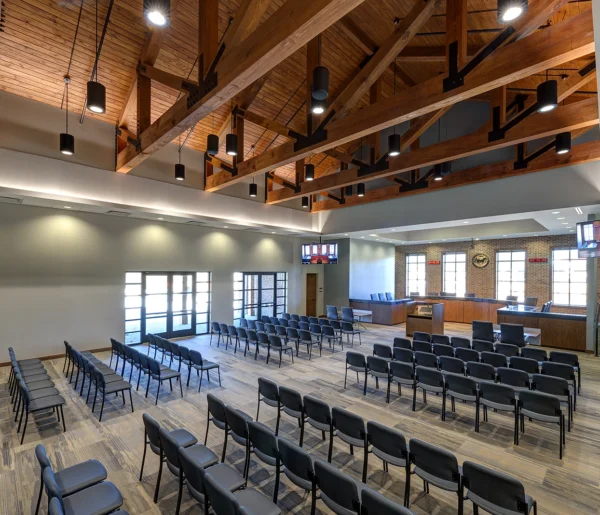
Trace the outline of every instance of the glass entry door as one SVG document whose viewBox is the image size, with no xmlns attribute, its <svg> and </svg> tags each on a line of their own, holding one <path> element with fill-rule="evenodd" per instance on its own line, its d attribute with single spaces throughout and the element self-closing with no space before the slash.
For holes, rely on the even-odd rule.
<svg viewBox="0 0 600 515">
<path fill-rule="evenodd" d="M 286 273 L 268 272 L 239 272 L 234 274 L 234 323 L 238 323 L 240 317 L 252 320 L 260 320 L 262 316 L 277 316 L 284 312 L 286 307 L 287 287 Z"/>
</svg>

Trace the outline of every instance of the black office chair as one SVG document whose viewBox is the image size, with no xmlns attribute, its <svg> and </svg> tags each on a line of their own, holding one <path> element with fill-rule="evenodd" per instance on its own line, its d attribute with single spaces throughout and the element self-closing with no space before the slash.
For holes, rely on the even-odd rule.
<svg viewBox="0 0 600 515">
<path fill-rule="evenodd" d="M 429 493 L 429 483 L 444 490 L 456 492 L 458 499 L 458 514 L 463 515 L 463 498 L 461 494 L 461 471 L 456 458 L 452 453 L 413 437 L 410 442 L 410 463 L 414 466 L 414 470 L 409 464 L 409 473 L 407 477 L 405 500 L 406 507 L 410 507 L 410 475 L 414 474 L 423 479 L 425 493 Z"/>
<path fill-rule="evenodd" d="M 262 463 L 270 466 L 275 467 L 275 482 L 273 496 L 273 503 L 276 503 L 279 489 L 280 475 L 280 463 L 278 445 L 278 438 L 272 430 L 260 422 L 248 421 L 249 442 L 248 455 L 248 465 L 246 468 L 246 481 L 248 478 L 250 464 L 249 464 L 252 452 Z"/>
<path fill-rule="evenodd" d="M 464 294 L 464 297 L 467 298 L 475 298 L 476 296 L 477 295 L 473 292 L 468 292 Z"/>
<path fill-rule="evenodd" d="M 383 293 L 378 293 L 378 300 L 381 301 L 386 301 L 386 295 Z"/>
<path fill-rule="evenodd" d="M 561 407 L 560 401 L 556 396 L 536 391 L 520 391 L 518 398 L 518 412 L 520 419 L 520 428 L 521 432 L 525 432 L 525 416 L 532 420 L 536 420 L 548 423 L 555 423 L 559 425 L 559 457 L 562 461 L 563 451 L 563 447 L 566 443 L 565 428 L 565 417 Z M 519 445 L 519 434 L 517 431 L 517 438 L 515 443 Z"/>
<path fill-rule="evenodd" d="M 517 302 L 518 300 L 518 296 L 510 295 L 506 297 L 506 300 L 509 302 Z"/>
<path fill-rule="evenodd" d="M 409 294 L 410 297 L 420 296 L 420 292 L 416 291 L 410 291 Z"/>
<path fill-rule="evenodd" d="M 538 298 L 536 297 L 526 297 L 525 302 L 525 306 L 530 307 L 536 307 L 538 302 Z"/>
<path fill-rule="evenodd" d="M 416 412 L 416 397 L 417 389 L 421 388 L 423 395 L 423 403 L 427 405 L 427 392 L 438 394 L 442 394 L 442 399 L 441 420 L 445 421 L 445 383 L 443 374 L 439 371 L 433 368 L 417 366 L 415 370 L 415 378 L 416 382 L 414 391 L 413 392 L 413 403 L 412 410 Z"/>
<path fill-rule="evenodd" d="M 314 477 L 312 489 L 312 494 L 311 513 L 315 514 L 317 497 L 316 492 L 317 486 L 320 490 L 320 498 L 329 509 L 333 511 L 336 515 L 360 515 L 361 508 L 360 493 L 361 488 L 353 478 L 341 472 L 335 467 L 326 462 L 317 459 L 314 463 Z"/>
<path fill-rule="evenodd" d="M 537 502 L 530 496 L 526 494 L 522 483 L 512 477 L 492 469 L 470 461 L 463 462 L 462 474 L 463 478 L 462 483 L 463 491 L 462 496 L 473 503 L 473 512 L 477 513 L 476 509 L 480 508 L 489 513 L 509 513 L 529 515 L 533 507 L 533 514 L 537 515 Z M 464 488 L 468 489 L 465 497 Z"/>
<path fill-rule="evenodd" d="M 375 301 L 379 300 L 378 294 L 371 293 L 370 296 L 371 300 L 375 300 Z"/>
<path fill-rule="evenodd" d="M 346 368 L 344 384 L 344 389 L 346 389 L 347 379 L 347 374 L 349 369 L 357 373 L 357 382 L 360 382 L 359 373 L 364 373 L 364 382 L 363 395 L 366 395 L 368 369 L 366 360 L 364 354 L 350 351 L 346 351 Z"/>
<path fill-rule="evenodd" d="M 368 488 L 363 488 L 361 492 L 361 514 L 364 515 L 416 515 L 412 511 L 395 503 L 378 493 Z"/>
<path fill-rule="evenodd" d="M 516 324 L 500 323 L 500 342 L 515 345 L 521 348 L 526 346 L 526 342 L 524 334 L 524 329 L 522 324 Z"/>
<path fill-rule="evenodd" d="M 412 350 L 412 345 L 410 339 L 401 337 L 395 337 L 393 341 L 393 348 L 401 348 L 409 350 Z"/>
<path fill-rule="evenodd" d="M 472 340 L 483 340 L 493 342 L 495 341 L 493 326 L 493 322 L 483 321 L 477 321 L 473 320 L 472 323 Z"/>
<path fill-rule="evenodd" d="M 336 407 L 332 408 L 332 423 L 330 437 L 329 456 L 329 462 L 331 462 L 333 447 L 333 437 L 336 436 L 349 445 L 351 455 L 354 455 L 354 447 L 363 448 L 364 452 L 363 459 L 363 465 L 362 482 L 366 484 L 366 479 L 368 463 L 368 442 L 367 433 L 364 420 L 359 416 L 349 411 Z"/>
</svg>

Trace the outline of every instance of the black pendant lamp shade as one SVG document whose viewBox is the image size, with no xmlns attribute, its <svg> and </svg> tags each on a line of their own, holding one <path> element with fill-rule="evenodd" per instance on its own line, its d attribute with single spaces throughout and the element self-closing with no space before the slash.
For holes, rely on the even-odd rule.
<svg viewBox="0 0 600 515">
<path fill-rule="evenodd" d="M 541 113 L 550 111 L 558 106 L 558 95 L 557 80 L 547 80 L 537 86 L 537 110 Z"/>
<path fill-rule="evenodd" d="M 100 83 L 95 81 L 89 81 L 87 84 L 87 108 L 91 111 L 95 113 L 104 113 L 106 108 L 106 90 L 104 86 Z"/>
<path fill-rule="evenodd" d="M 400 134 L 391 134 L 388 138 L 388 155 L 391 157 L 397 156 L 401 153 L 400 142 Z"/>
<path fill-rule="evenodd" d="M 315 177 L 315 172 L 314 165 L 312 164 L 307 164 L 305 168 L 305 180 L 308 181 L 313 181 Z"/>
<path fill-rule="evenodd" d="M 256 197 L 257 195 L 258 190 L 257 188 L 257 184 L 253 183 L 252 182 L 249 186 L 249 196 L 252 197 Z"/>
<path fill-rule="evenodd" d="M 440 164 L 435 164 L 434 167 L 433 179 L 436 181 L 440 181 L 443 179 L 442 172 L 442 165 Z"/>
<path fill-rule="evenodd" d="M 226 135 L 226 151 L 227 155 L 233 156 L 237 156 L 238 154 L 237 148 L 238 144 L 238 139 L 236 134 L 231 133 Z"/>
<path fill-rule="evenodd" d="M 571 132 L 564 132 L 556 135 L 556 154 L 563 154 L 568 153 L 571 149 Z"/>
<path fill-rule="evenodd" d="M 66 119 L 66 126 L 65 133 L 60 133 L 60 152 L 66 155 L 74 155 L 74 137 L 68 133 L 68 122 L 69 106 L 68 87 L 70 82 L 70 78 L 67 74 L 64 78 L 66 95 L 66 103 L 65 107 Z"/>
<path fill-rule="evenodd" d="M 327 68 L 322 66 L 318 66 L 314 68 L 313 73 L 312 93 L 312 97 L 317 100 L 324 100 L 328 98 L 329 80 L 329 72 Z"/>
<path fill-rule="evenodd" d="M 179 163 L 175 165 L 175 176 L 176 180 L 182 181 L 185 180 L 185 165 Z"/>
<path fill-rule="evenodd" d="M 345 187 L 345 196 L 352 196 L 353 192 L 353 186 L 351 185 Z"/>
<path fill-rule="evenodd" d="M 311 99 L 311 113 L 319 115 L 324 113 L 326 109 L 326 104 L 325 100 L 319 100 L 312 98 Z"/>
<path fill-rule="evenodd" d="M 213 156 L 218 154 L 219 152 L 219 139 L 217 135 L 213 134 L 209 134 L 207 138 L 207 152 L 208 154 Z"/>
<path fill-rule="evenodd" d="M 527 11 L 528 4 L 527 0 L 498 0 L 498 19 L 499 23 L 506 23 L 514 20 L 519 17 Z"/>
<path fill-rule="evenodd" d="M 303 198 L 302 196 L 302 208 L 309 208 L 309 198 L 308 196 L 304 196 Z"/>
<path fill-rule="evenodd" d="M 169 25 L 170 21 L 170 0 L 144 0 L 143 7 L 144 16 L 152 25 L 160 27 L 165 27 Z"/>
<path fill-rule="evenodd" d="M 358 183 L 357 186 L 357 196 L 360 197 L 364 197 L 365 195 L 365 184 L 363 183 Z"/>
</svg>

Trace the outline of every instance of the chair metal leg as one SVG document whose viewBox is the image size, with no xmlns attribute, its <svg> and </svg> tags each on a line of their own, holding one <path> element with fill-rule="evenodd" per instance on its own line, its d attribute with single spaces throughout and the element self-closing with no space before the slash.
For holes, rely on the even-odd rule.
<svg viewBox="0 0 600 515">
<path fill-rule="evenodd" d="M 220 387 L 222 386 L 221 383 L 220 369 L 220 365 L 219 367 L 217 367 L 219 381 L 219 385 Z"/>
<path fill-rule="evenodd" d="M 198 392 L 202 391 L 201 390 L 202 380 L 203 373 L 203 370 L 200 371 L 199 384 L 199 388 Z"/>
<path fill-rule="evenodd" d="M 140 473 L 139 477 L 139 481 L 141 481 L 143 476 L 143 472 L 145 461 L 148 443 L 147 440 L 147 434 L 145 430 L 144 437 L 144 447 L 143 456 L 142 460 Z"/>
<path fill-rule="evenodd" d="M 367 475 L 368 461 L 368 443 L 365 439 L 364 452 L 364 458 L 363 467 L 362 482 L 366 484 Z"/>
<path fill-rule="evenodd" d="M 159 491 L 162 472 L 163 466 L 163 454 L 162 449 L 161 447 L 160 454 L 160 460 L 159 469 L 156 486 L 155 489 L 154 498 L 153 500 L 155 504 L 157 503 Z"/>
<path fill-rule="evenodd" d="M 43 476 L 41 476 L 40 481 L 40 488 L 37 502 L 36 506 L 35 515 L 38 515 L 41 502 L 42 495 L 44 487 L 43 478 Z"/>
<path fill-rule="evenodd" d="M 99 418 L 99 422 L 101 422 L 103 411 L 105 400 L 105 394 L 106 393 L 102 392 L 102 401 L 100 414 Z"/>
<path fill-rule="evenodd" d="M 145 394 L 145 398 L 147 398 L 148 397 L 150 381 L 151 379 L 151 375 L 149 372 L 148 376 L 148 380 Z"/>
<path fill-rule="evenodd" d="M 225 435 L 222 453 L 221 463 L 223 463 L 225 459 L 227 446 L 228 434 L 228 428 L 226 424 L 225 429 Z"/>
<path fill-rule="evenodd" d="M 404 506 L 409 509 L 410 503 L 410 478 L 411 480 L 410 464 L 407 459 L 406 472 L 405 489 L 404 502 Z"/>
<path fill-rule="evenodd" d="M 21 446 L 23 443 L 25 434 L 28 421 L 29 411 L 28 407 L 27 409 L 26 407 L 26 413 L 24 425 L 22 434 L 21 439 Z"/>
<path fill-rule="evenodd" d="M 178 379 L 178 380 L 180 387 L 181 398 L 182 397 L 183 397 L 182 383 L 181 378 L 180 376 Z"/>
<path fill-rule="evenodd" d="M 155 405 L 157 405 L 159 394 L 161 384 L 161 380 L 159 379 L 158 381 L 157 392 L 156 396 Z"/>
<path fill-rule="evenodd" d="M 175 514 L 179 515 L 180 511 L 183 488 L 184 477 L 182 468 L 180 468 L 179 471 L 179 485 L 177 502 Z"/>
<path fill-rule="evenodd" d="M 303 415 L 302 414 L 300 422 L 301 426 L 299 444 L 301 448 L 303 446 L 303 442 L 305 426 L 305 420 Z"/>
</svg>

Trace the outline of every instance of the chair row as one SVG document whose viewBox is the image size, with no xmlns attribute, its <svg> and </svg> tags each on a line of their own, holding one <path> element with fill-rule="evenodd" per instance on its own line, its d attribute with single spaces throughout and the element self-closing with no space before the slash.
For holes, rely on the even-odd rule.
<svg viewBox="0 0 600 515">
<path fill-rule="evenodd" d="M 427 392 L 442 396 L 441 421 L 446 419 L 446 400 L 450 396 L 452 411 L 455 411 L 455 399 L 475 404 L 475 431 L 480 432 L 480 405 L 484 408 L 484 421 L 487 421 L 487 408 L 514 413 L 514 444 L 519 445 L 518 417 L 521 417 L 521 432 L 524 432 L 524 416 L 540 421 L 559 424 L 559 452 L 562 460 L 563 446 L 566 442 L 564 405 L 566 409 L 569 432 L 572 422 L 573 398 L 575 387 L 563 378 L 552 374 L 563 366 L 574 377 L 572 369 L 566 365 L 548 362 L 542 364 L 542 374 L 536 372 L 530 373 L 516 368 L 494 367 L 485 363 L 473 362 L 464 363 L 457 359 L 444 356 L 440 358 L 441 370 L 434 355 L 420 352 L 415 353 L 416 362 L 389 361 L 376 356 L 365 356 L 359 353 L 347 352 L 344 385 L 346 389 L 348 370 L 356 371 L 359 383 L 359 372 L 364 374 L 363 394 L 366 395 L 368 375 L 375 377 L 377 389 L 380 379 L 387 380 L 386 402 L 389 402 L 392 383 L 397 383 L 400 397 L 402 384 L 413 389 L 412 410 L 416 410 L 417 388 L 423 391 L 423 403 L 427 405 Z"/>
<path fill-rule="evenodd" d="M 65 350 L 65 357 L 66 373 L 76 392 L 78 388 L 79 377 L 81 376 L 81 384 L 79 388 L 79 395 L 83 396 L 84 387 L 87 377 L 88 381 L 88 389 L 86 399 L 86 404 L 89 403 L 92 386 L 94 386 L 94 396 L 91 411 L 94 413 L 99 392 L 102 397 L 99 416 L 99 422 L 101 422 L 105 403 L 107 395 L 114 394 L 118 397 L 118 393 L 122 394 L 123 405 L 126 405 L 125 396 L 125 391 L 129 392 L 130 402 L 132 412 L 134 412 L 133 401 L 131 391 L 131 384 L 109 366 L 105 365 L 102 361 L 89 352 L 79 352 L 68 342 L 64 340 Z M 72 383 L 74 374 L 76 381 Z M 74 373 L 76 368 L 78 373 Z"/>
<path fill-rule="evenodd" d="M 14 350 L 9 346 L 9 353 L 11 365 L 8 384 L 11 401 L 15 413 L 14 423 L 19 419 L 17 434 L 21 431 L 24 415 L 25 417 L 20 443 L 23 444 L 24 439 L 30 414 L 42 412 L 46 413 L 50 410 L 56 414 L 58 424 L 62 418 L 63 431 L 66 431 L 63 408 L 65 401 L 48 374 L 41 360 L 37 359 L 17 360 Z"/>
<path fill-rule="evenodd" d="M 39 513 L 43 491 L 46 490 L 49 506 L 48 511 L 50 515 L 102 515 L 111 513 L 113 515 L 129 515 L 126 511 L 118 509 L 123 505 L 123 498 L 117 487 L 112 483 L 107 481 L 107 472 L 104 466 L 97 460 L 89 460 L 63 469 L 59 471 L 54 470 L 45 448 L 42 444 L 38 444 L 35 449 L 36 458 L 40 466 L 41 479 L 35 515 Z"/>
<path fill-rule="evenodd" d="M 232 417 L 224 404 L 219 399 L 209 399 L 209 422 L 226 431 L 228 427 L 237 427 L 231 431 L 238 437 L 237 443 L 242 444 L 248 439 L 246 463 L 253 448 L 257 457 L 268 464 L 276 466 L 275 453 L 281 412 L 298 420 L 300 427 L 300 439 L 297 454 L 302 452 L 305 423 L 320 431 L 324 441 L 329 433 L 328 463 L 332 461 L 333 439 L 337 437 L 349 446 L 352 455 L 355 447 L 363 449 L 363 465 L 362 482 L 366 484 L 369 453 L 382 460 L 385 471 L 391 464 L 405 469 L 406 477 L 405 483 L 404 506 L 409 506 L 411 476 L 415 474 L 425 482 L 427 493 L 429 483 L 458 494 L 459 513 L 462 513 L 463 489 L 468 488 L 467 498 L 479 506 L 494 513 L 507 513 L 511 512 L 527 514 L 536 503 L 525 493 L 522 484 L 516 480 L 475 463 L 465 462 L 461 470 L 455 456 L 445 450 L 418 439 L 407 440 L 401 432 L 375 421 L 365 422 L 363 418 L 349 411 L 336 407 L 330 408 L 326 402 L 309 395 L 303 396 L 293 389 L 279 385 L 265 378 L 258 378 L 258 405 L 256 422 L 252 422 L 249 416 Z M 321 488 L 321 499 L 336 513 L 360 513 L 361 500 L 360 495 L 361 485 L 330 466 L 327 472 L 330 477 L 327 486 L 322 480 L 315 483 Z M 261 401 L 278 410 L 275 432 L 258 422 Z M 292 470 L 297 477 L 310 478 L 309 457 L 296 457 L 297 468 Z M 495 485 L 497 496 L 489 490 L 490 481 Z M 247 436 L 243 431 L 244 419 L 247 427 Z M 304 488 L 308 490 L 309 483 L 305 478 Z M 313 488 L 313 511 L 316 493 Z M 316 461 L 314 474 L 319 475 Z M 247 475 L 248 465 L 244 466 Z M 465 474 L 465 469 L 472 472 Z"/>
</svg>

